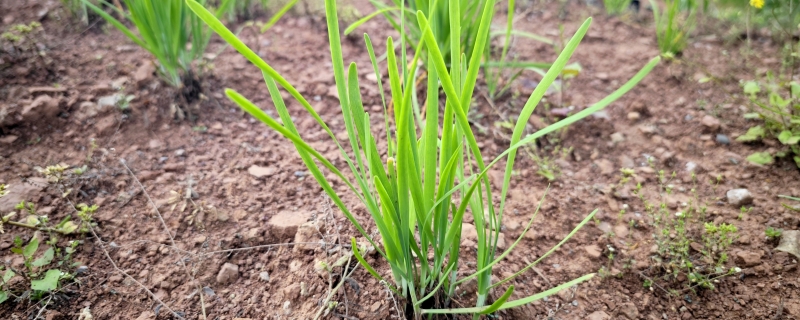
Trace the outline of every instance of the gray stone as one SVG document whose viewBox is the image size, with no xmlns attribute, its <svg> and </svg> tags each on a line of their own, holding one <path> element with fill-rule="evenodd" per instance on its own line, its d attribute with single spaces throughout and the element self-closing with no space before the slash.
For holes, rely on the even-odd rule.
<svg viewBox="0 0 800 320">
<path fill-rule="evenodd" d="M 262 281 L 269 282 L 270 278 L 269 275 L 270 274 L 266 271 L 259 273 L 259 279 Z"/>
<path fill-rule="evenodd" d="M 729 203 L 737 208 L 745 205 L 753 203 L 753 197 L 749 190 L 741 188 L 743 189 L 734 189 L 727 191 L 726 195 Z"/>
<path fill-rule="evenodd" d="M 716 142 L 721 144 L 728 145 L 730 144 L 730 139 L 727 135 L 723 134 L 717 134 L 716 137 Z"/>
</svg>

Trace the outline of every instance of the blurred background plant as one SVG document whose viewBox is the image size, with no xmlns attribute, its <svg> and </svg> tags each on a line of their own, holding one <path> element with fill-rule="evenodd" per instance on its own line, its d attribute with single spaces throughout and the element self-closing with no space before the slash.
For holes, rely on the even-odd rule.
<svg viewBox="0 0 800 320">
<path fill-rule="evenodd" d="M 660 9 L 658 3 L 654 0 L 650 1 L 653 12 L 657 40 L 660 52 L 667 57 L 674 57 L 680 55 L 688 43 L 689 34 L 693 29 L 695 25 L 695 16 L 697 12 L 698 3 L 690 0 L 664 0 L 664 10 Z"/>
<path fill-rule="evenodd" d="M 95 12 L 123 33 L 135 43 L 152 54 L 158 62 L 158 68 L 159 74 L 166 83 L 175 88 L 193 87 L 197 86 L 197 73 L 195 62 L 201 58 L 207 47 L 211 34 L 207 26 L 191 12 L 182 0 L 123 0 L 128 12 L 101 0 L 99 5 L 94 5 L 88 0 L 81 0 L 84 5 Z M 123 23 L 108 13 L 106 9 L 112 10 L 134 25 L 139 34 L 137 35 Z M 205 0 L 201 0 L 201 4 L 205 4 Z"/>
</svg>

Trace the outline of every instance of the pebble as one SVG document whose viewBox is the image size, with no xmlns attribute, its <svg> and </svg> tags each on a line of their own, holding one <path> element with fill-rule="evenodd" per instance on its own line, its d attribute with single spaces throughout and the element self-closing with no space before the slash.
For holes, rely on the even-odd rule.
<svg viewBox="0 0 800 320">
<path fill-rule="evenodd" d="M 272 166 L 264 167 L 257 165 L 253 165 L 248 168 L 248 173 L 253 176 L 257 178 L 268 177 L 272 175 L 276 172 L 276 168 Z"/>
<path fill-rule="evenodd" d="M 628 119 L 632 121 L 635 121 L 640 119 L 641 117 L 640 113 L 635 111 L 633 112 L 629 112 L 627 116 Z"/>
<path fill-rule="evenodd" d="M 721 144 L 728 145 L 730 144 L 730 139 L 727 135 L 723 134 L 717 134 L 716 137 L 716 142 Z"/>
<path fill-rule="evenodd" d="M 596 259 L 600 257 L 601 257 L 602 253 L 601 249 L 599 246 L 595 245 L 588 245 L 584 247 L 584 249 L 589 257 Z"/>
<path fill-rule="evenodd" d="M 697 164 L 694 162 L 690 162 L 692 161 L 688 162 L 687 162 L 685 166 L 687 172 L 694 172 L 697 168 Z"/>
<path fill-rule="evenodd" d="M 86 266 L 80 266 L 76 269 L 75 274 L 76 275 L 81 275 L 87 272 L 88 272 L 89 268 Z"/>
<path fill-rule="evenodd" d="M 295 245 L 294 247 L 295 251 L 312 251 L 319 246 L 314 245 L 318 238 L 317 235 L 319 232 L 319 228 L 315 222 L 308 222 L 299 226 L 296 232 L 294 239 Z"/>
<path fill-rule="evenodd" d="M 620 143 L 625 141 L 625 138 L 623 134 L 619 132 L 616 132 L 610 135 L 611 139 L 611 142 L 615 144 Z"/>
<path fill-rule="evenodd" d="M 746 267 L 752 267 L 761 264 L 761 260 L 762 254 L 757 252 L 749 251 L 741 251 L 735 254 L 735 261 L 737 265 L 740 265 Z"/>
<path fill-rule="evenodd" d="M 239 266 L 231 263 L 225 263 L 221 268 L 216 278 L 217 283 L 221 284 L 225 284 L 233 282 L 237 280 L 239 276 Z"/>
<path fill-rule="evenodd" d="M 269 282 L 270 278 L 269 275 L 270 274 L 266 271 L 259 273 L 259 279 L 266 282 Z"/>
<path fill-rule="evenodd" d="M 709 129 L 711 131 L 715 131 L 719 129 L 720 127 L 720 121 L 716 118 L 712 116 L 708 115 L 705 115 L 701 120 L 701 124 L 705 127 Z"/>
<path fill-rule="evenodd" d="M 607 312 L 602 311 L 595 311 L 587 316 L 586 319 L 589 320 L 608 320 L 612 318 L 606 313 Z"/>
<path fill-rule="evenodd" d="M 753 203 L 753 197 L 748 189 L 733 189 L 728 191 L 727 191 L 726 195 L 728 200 L 728 203 L 732 205 L 737 208 L 749 204 Z"/>
<path fill-rule="evenodd" d="M 185 150 L 183 149 L 179 149 L 175 151 L 175 155 L 179 157 L 184 156 L 185 154 Z"/>
</svg>

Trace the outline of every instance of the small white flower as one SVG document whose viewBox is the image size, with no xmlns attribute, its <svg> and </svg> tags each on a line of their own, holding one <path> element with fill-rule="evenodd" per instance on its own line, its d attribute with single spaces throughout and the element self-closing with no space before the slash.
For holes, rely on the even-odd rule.
<svg viewBox="0 0 800 320">
<path fill-rule="evenodd" d="M 681 212 L 677 212 L 674 214 L 678 217 L 682 217 L 685 215 Z"/>
<path fill-rule="evenodd" d="M 734 270 L 736 273 L 740 273 L 742 270 L 741 268 L 737 267 L 735 267 Z"/>
</svg>

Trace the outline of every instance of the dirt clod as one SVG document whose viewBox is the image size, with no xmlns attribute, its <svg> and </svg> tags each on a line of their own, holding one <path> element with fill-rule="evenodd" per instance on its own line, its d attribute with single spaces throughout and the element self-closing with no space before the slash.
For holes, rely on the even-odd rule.
<svg viewBox="0 0 800 320">
<path fill-rule="evenodd" d="M 239 266 L 231 263 L 225 263 L 221 268 L 216 278 L 217 283 L 222 284 L 228 284 L 236 281 L 239 277 Z"/>
<path fill-rule="evenodd" d="M 758 252 L 748 251 L 741 251 L 735 254 L 735 262 L 739 265 L 746 267 L 752 267 L 761 264 L 761 260 L 762 254 Z"/>
</svg>

